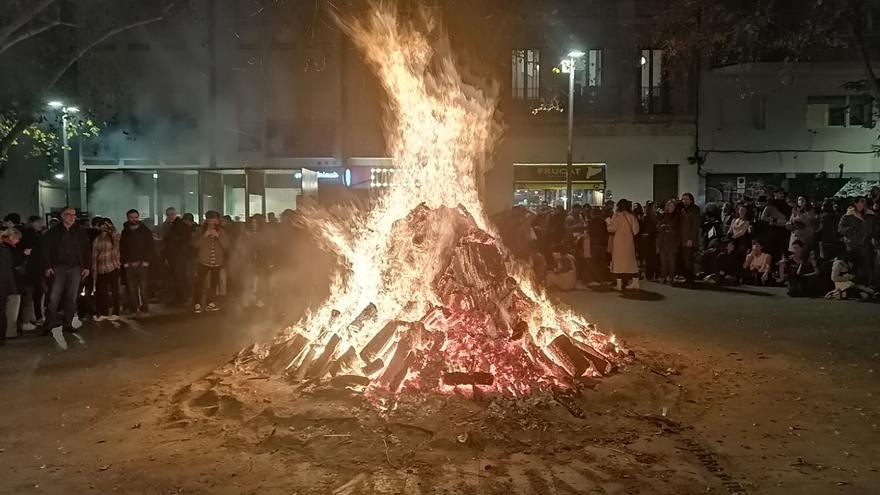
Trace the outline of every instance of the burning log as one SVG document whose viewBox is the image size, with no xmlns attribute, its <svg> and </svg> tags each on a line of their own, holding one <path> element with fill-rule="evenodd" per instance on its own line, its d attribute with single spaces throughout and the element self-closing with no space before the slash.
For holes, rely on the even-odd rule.
<svg viewBox="0 0 880 495">
<path fill-rule="evenodd" d="M 280 372 L 286 370 L 291 365 L 304 349 L 308 343 L 308 339 L 301 334 L 297 333 L 290 339 L 285 342 L 275 345 L 262 363 L 268 369 L 275 372 Z"/>
<path fill-rule="evenodd" d="M 494 375 L 487 372 L 449 372 L 443 374 L 442 380 L 444 384 L 449 386 L 466 385 L 484 385 L 491 386 L 494 382 Z"/>
<path fill-rule="evenodd" d="M 575 346 L 569 337 L 565 335 L 558 335 L 547 347 L 548 353 L 553 357 L 555 362 L 567 371 L 569 375 L 576 377 L 581 376 L 587 371 L 590 366 L 590 362 L 579 348 Z"/>
<path fill-rule="evenodd" d="M 411 335 L 407 332 L 396 344 L 396 348 L 390 361 L 379 379 L 380 384 L 387 385 L 390 391 L 396 391 L 415 359 L 415 355 L 411 351 Z"/>
<path fill-rule="evenodd" d="M 358 358 L 357 353 L 354 347 L 349 347 L 347 351 L 340 356 L 330 367 L 329 371 L 331 375 L 335 377 L 342 372 L 353 369 Z"/>
<path fill-rule="evenodd" d="M 408 323 L 400 320 L 393 320 L 385 325 L 367 344 L 360 352 L 360 356 L 365 363 L 371 363 L 378 358 L 385 354 L 383 353 L 391 343 L 393 338 L 399 329 L 408 325 Z"/>
<path fill-rule="evenodd" d="M 363 326 L 367 321 L 371 321 L 375 319 L 377 315 L 377 308 L 373 303 L 369 303 L 349 325 L 348 328 L 350 332 L 355 333 L 361 330 Z"/>
<path fill-rule="evenodd" d="M 385 364 L 382 359 L 376 359 L 365 366 L 362 370 L 365 375 L 372 375 L 377 372 L 384 368 Z"/>
<path fill-rule="evenodd" d="M 320 378 L 326 374 L 330 366 L 330 361 L 341 339 L 338 335 L 334 334 L 330 338 L 320 356 L 312 363 L 305 376 L 307 379 Z"/>
<path fill-rule="evenodd" d="M 315 348 L 313 344 L 305 354 L 301 362 L 291 376 L 294 381 L 302 381 L 314 358 L 315 354 Z"/>
<path fill-rule="evenodd" d="M 573 340 L 574 345 L 580 350 L 585 358 L 590 361 L 596 371 L 602 375 L 607 375 L 613 372 L 615 368 L 615 364 L 592 348 L 576 340 Z"/>
</svg>

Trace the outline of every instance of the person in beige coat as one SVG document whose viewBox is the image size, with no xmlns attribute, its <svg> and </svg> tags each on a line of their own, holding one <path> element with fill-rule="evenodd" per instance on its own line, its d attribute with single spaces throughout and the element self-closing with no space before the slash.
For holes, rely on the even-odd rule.
<svg viewBox="0 0 880 495">
<path fill-rule="evenodd" d="M 633 214 L 631 202 L 622 198 L 617 204 L 616 211 L 612 217 L 606 220 L 609 233 L 613 234 L 611 271 L 616 280 L 616 290 L 623 290 L 623 279 L 629 279 L 628 289 L 639 289 L 639 271 L 635 248 L 635 237 L 639 232 L 639 222 Z"/>
</svg>

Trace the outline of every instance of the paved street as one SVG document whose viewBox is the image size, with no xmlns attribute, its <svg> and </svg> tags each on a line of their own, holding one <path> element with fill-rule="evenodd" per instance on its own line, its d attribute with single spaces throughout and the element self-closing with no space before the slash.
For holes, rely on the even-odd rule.
<svg viewBox="0 0 880 495">
<path fill-rule="evenodd" d="M 581 406 L 597 418 L 574 426 L 576 447 L 562 446 L 555 450 L 560 467 L 552 467 L 544 478 L 531 475 L 542 471 L 510 452 L 496 452 L 484 445 L 478 453 L 444 454 L 450 466 L 428 475 L 425 467 L 402 470 L 386 442 L 387 465 L 372 470 L 372 488 L 356 487 L 343 493 L 547 493 L 626 493 L 854 493 L 867 493 L 880 482 L 877 381 L 880 306 L 866 303 L 791 299 L 779 290 L 690 290 L 647 284 L 641 295 L 580 291 L 561 297 L 605 329 L 614 331 L 636 352 L 637 361 L 584 394 Z M 0 493 L 80 493 L 89 489 L 147 493 L 289 493 L 292 486 L 304 493 L 330 493 L 361 474 L 331 469 L 331 462 L 314 453 L 303 459 L 278 458 L 278 448 L 252 450 L 247 441 L 223 437 L 231 432 L 226 426 L 209 434 L 194 420 L 176 421 L 168 411 L 183 387 L 203 377 L 251 341 L 266 339 L 279 324 L 262 323 L 230 313 L 211 315 L 166 315 L 136 322 L 90 324 L 83 333 L 87 348 L 74 343 L 68 353 L 57 353 L 46 339 L 28 338 L 0 348 L 0 387 L 5 395 L 0 417 L 0 456 L 7 467 Z M 637 415 L 666 417 L 670 425 L 653 432 L 623 423 Z M 469 471 L 468 457 L 498 466 L 490 488 L 486 475 Z M 620 470 L 617 485 L 601 475 L 585 476 L 590 469 L 601 471 Z M 582 463 L 598 448 L 609 449 L 587 467 Z M 643 486 L 632 480 L 644 474 L 655 481 Z M 559 419 L 568 415 L 559 407 L 552 409 Z M 544 453 L 529 462 L 550 462 Z M 412 476 L 424 476 L 422 481 L 413 485 Z M 618 431 L 605 437 L 599 431 Z"/>
</svg>

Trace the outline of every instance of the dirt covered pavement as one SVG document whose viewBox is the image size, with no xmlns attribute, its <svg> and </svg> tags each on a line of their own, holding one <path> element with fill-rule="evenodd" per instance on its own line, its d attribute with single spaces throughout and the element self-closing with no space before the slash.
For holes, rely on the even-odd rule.
<svg viewBox="0 0 880 495">
<path fill-rule="evenodd" d="M 880 431 L 878 427 L 878 306 L 872 304 L 792 300 L 777 291 L 741 292 L 691 291 L 649 285 L 638 297 L 587 291 L 566 294 L 563 299 L 622 337 L 638 358 L 609 378 L 584 382 L 579 391 L 565 398 L 544 394 L 514 401 L 470 396 L 468 389 L 455 396 L 405 396 L 382 411 L 342 388 L 296 386 L 258 372 L 242 372 L 229 362 L 237 350 L 272 333 L 274 326 L 229 314 L 173 317 L 86 328 L 86 348 L 78 344 L 65 354 L 56 353 L 45 340 L 31 338 L 0 348 L 0 387 L 4 397 L 0 415 L 0 455 L 5 467 L 0 482 L 1 493 L 309 493 L 324 494 L 597 493 L 696 494 L 871 493 L 880 483 Z"/>
</svg>

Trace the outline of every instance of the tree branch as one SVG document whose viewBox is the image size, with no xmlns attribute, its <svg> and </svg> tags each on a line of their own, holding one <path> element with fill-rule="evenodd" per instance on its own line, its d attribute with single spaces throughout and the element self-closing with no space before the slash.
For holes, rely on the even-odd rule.
<svg viewBox="0 0 880 495">
<path fill-rule="evenodd" d="M 31 21 L 41 12 L 56 0 L 37 0 L 33 1 L 27 0 L 23 3 L 27 6 L 19 13 L 18 17 L 14 18 L 6 26 L 0 26 L 0 42 L 5 43 L 9 37 Z"/>
<path fill-rule="evenodd" d="M 859 54 L 866 76 L 867 84 L 874 98 L 875 102 L 880 102 L 880 83 L 878 80 L 871 64 L 870 57 L 864 44 L 860 30 L 852 20 L 851 22 L 851 28 L 855 44 Z"/>
<path fill-rule="evenodd" d="M 102 35 L 83 45 L 57 70 L 45 86 L 43 90 L 38 93 L 34 101 L 24 108 L 20 114 L 16 123 L 8 133 L 0 139 L 0 157 L 5 157 L 14 142 L 26 128 L 33 123 L 36 103 L 40 101 L 46 93 L 52 89 L 66 72 L 83 56 L 96 46 L 112 37 L 128 30 L 162 21 L 168 14 L 177 2 L 170 2 L 158 16 L 130 23 L 107 31 Z"/>
<path fill-rule="evenodd" d="M 57 26 L 64 25 L 62 26 L 77 27 L 73 24 L 64 22 L 59 18 L 56 19 L 35 27 L 17 32 L 13 37 L 8 38 L 1 43 L 0 44 L 0 54 L 1 54 L 19 43 Z"/>
</svg>

